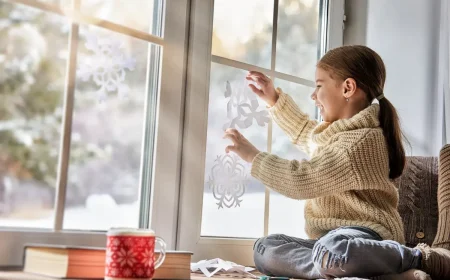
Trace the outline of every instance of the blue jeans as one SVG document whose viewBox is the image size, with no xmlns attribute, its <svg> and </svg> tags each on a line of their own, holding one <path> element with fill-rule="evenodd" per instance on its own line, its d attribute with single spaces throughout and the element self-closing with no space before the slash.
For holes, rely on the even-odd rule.
<svg viewBox="0 0 450 280">
<path fill-rule="evenodd" d="M 258 239 L 254 246 L 254 259 L 257 269 L 262 273 L 272 276 L 282 276 L 294 278 L 304 278 L 309 279 L 343 277 L 373 277 L 390 274 L 397 274 L 415 268 L 420 268 L 421 262 L 421 250 L 406 247 L 395 241 L 384 240 L 374 231 L 365 227 L 349 226 L 336 229 L 331 231 L 318 240 L 305 240 L 280 234 L 272 235 Z"/>
</svg>

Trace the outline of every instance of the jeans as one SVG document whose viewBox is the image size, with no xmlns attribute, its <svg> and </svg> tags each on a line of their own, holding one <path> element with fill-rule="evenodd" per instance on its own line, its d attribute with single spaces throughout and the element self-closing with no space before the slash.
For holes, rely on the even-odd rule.
<svg viewBox="0 0 450 280">
<path fill-rule="evenodd" d="M 407 247 L 395 241 L 384 240 L 374 231 L 365 227 L 350 226 L 339 228 L 331 231 L 318 240 L 306 240 L 279 234 L 272 235 L 258 239 L 254 246 L 254 259 L 257 269 L 262 273 L 272 276 L 280 276 L 310 279 L 344 277 L 363 277 L 367 278 L 390 274 L 397 274 L 415 268 L 420 268 L 422 256 L 420 250 Z"/>
</svg>

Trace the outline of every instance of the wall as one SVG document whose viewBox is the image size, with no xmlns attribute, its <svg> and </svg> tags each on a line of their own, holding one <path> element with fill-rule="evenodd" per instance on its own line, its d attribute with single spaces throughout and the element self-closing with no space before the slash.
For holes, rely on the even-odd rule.
<svg viewBox="0 0 450 280">
<path fill-rule="evenodd" d="M 387 70 L 387 79 L 384 93 L 397 109 L 401 118 L 404 131 L 412 146 L 411 155 L 436 155 L 442 142 L 440 140 L 441 124 L 438 120 L 437 111 L 438 106 L 443 106 L 436 103 L 437 60 L 440 8 L 440 1 L 418 0 L 346 0 L 346 7 L 347 20 L 344 35 L 344 44 L 365 44 L 379 53 L 384 60 Z"/>
</svg>

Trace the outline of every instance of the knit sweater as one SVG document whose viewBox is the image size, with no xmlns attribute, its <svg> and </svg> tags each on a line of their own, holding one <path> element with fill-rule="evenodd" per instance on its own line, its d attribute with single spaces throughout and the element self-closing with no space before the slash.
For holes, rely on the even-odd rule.
<svg viewBox="0 0 450 280">
<path fill-rule="evenodd" d="M 327 122 L 318 123 L 303 113 L 292 99 L 280 90 L 278 102 L 268 110 L 271 116 L 294 144 L 311 156 L 310 160 L 287 160 L 265 152 L 260 153 L 253 159 L 251 175 L 271 189 L 293 199 L 307 200 L 305 204 L 306 233 L 313 239 L 318 239 L 329 231 L 342 226 L 362 226 L 372 229 L 384 239 L 405 243 L 402 221 L 398 211 L 398 191 L 389 177 L 389 161 L 386 141 L 379 123 L 379 104 L 373 104 L 349 119 L 341 119 L 331 123 Z"/>
<path fill-rule="evenodd" d="M 439 157 L 438 197 L 439 217 L 438 227 L 434 242 L 433 243 L 433 247 L 439 247 L 444 248 L 450 250 L 450 145 L 447 144 L 441 149 Z"/>
</svg>

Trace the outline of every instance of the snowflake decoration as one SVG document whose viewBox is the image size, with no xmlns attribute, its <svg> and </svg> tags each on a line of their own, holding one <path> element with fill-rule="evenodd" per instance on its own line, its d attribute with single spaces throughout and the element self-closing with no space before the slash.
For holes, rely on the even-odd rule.
<svg viewBox="0 0 450 280">
<path fill-rule="evenodd" d="M 119 246 L 121 243 L 122 242 L 118 239 L 114 239 L 113 242 L 113 246 Z"/>
<path fill-rule="evenodd" d="M 144 265 L 145 266 L 149 266 L 153 263 L 154 259 L 154 255 L 153 251 L 149 250 L 145 250 L 145 251 L 142 255 L 142 261 L 141 261 Z"/>
<path fill-rule="evenodd" d="M 134 244 L 134 242 L 132 238 L 127 238 L 125 241 L 125 245 L 129 247 L 132 247 Z"/>
<path fill-rule="evenodd" d="M 114 268 L 110 270 L 110 274 L 113 276 L 118 276 L 119 274 L 119 270 L 116 268 Z"/>
<path fill-rule="evenodd" d="M 110 38 L 98 38 L 92 34 L 88 34 L 86 40 L 85 46 L 91 53 L 91 55 L 86 57 L 82 60 L 78 70 L 78 74 L 82 81 L 86 82 L 92 79 L 93 81 L 99 88 L 97 92 L 100 103 L 105 100 L 108 92 L 117 92 L 120 98 L 122 98 L 127 96 L 130 90 L 129 86 L 125 82 L 126 74 L 126 70 L 133 71 L 137 60 L 125 54 L 123 50 L 123 45 L 117 40 Z"/>
<path fill-rule="evenodd" d="M 123 276 L 127 277 L 131 277 L 133 273 L 131 269 L 129 268 L 127 268 L 123 270 Z"/>
<path fill-rule="evenodd" d="M 211 170 L 211 174 L 207 183 L 213 191 L 213 196 L 218 202 L 218 209 L 225 207 L 230 208 L 239 206 L 242 201 L 240 198 L 244 195 L 246 185 L 248 181 L 246 174 L 245 166 L 241 163 L 239 158 L 235 155 L 227 155 L 221 156 L 217 156 L 215 163 Z"/>
<path fill-rule="evenodd" d="M 137 241 L 138 245 L 142 247 L 146 245 L 147 241 L 143 238 L 142 238 Z"/>
<path fill-rule="evenodd" d="M 108 250 L 107 250 L 106 257 L 106 264 L 109 265 L 114 261 L 114 257 L 113 259 L 114 253 L 112 251 Z"/>
<path fill-rule="evenodd" d="M 140 277 L 144 275 L 144 270 L 142 268 L 138 268 L 136 272 L 136 275 Z"/>
<path fill-rule="evenodd" d="M 122 248 L 117 254 L 118 255 L 117 260 L 123 268 L 125 265 L 132 266 L 136 263 L 135 253 L 131 250 L 126 250 Z"/>
<path fill-rule="evenodd" d="M 224 126 L 223 129 L 234 128 L 237 126 L 242 129 L 250 127 L 253 123 L 254 118 L 258 125 L 263 126 L 270 121 L 267 110 L 258 111 L 259 105 L 258 99 L 257 99 L 255 94 L 251 92 L 245 85 L 236 88 L 232 88 L 230 83 L 231 82 L 227 81 L 224 96 L 229 99 L 227 106 L 227 116 L 229 120 Z"/>
</svg>

